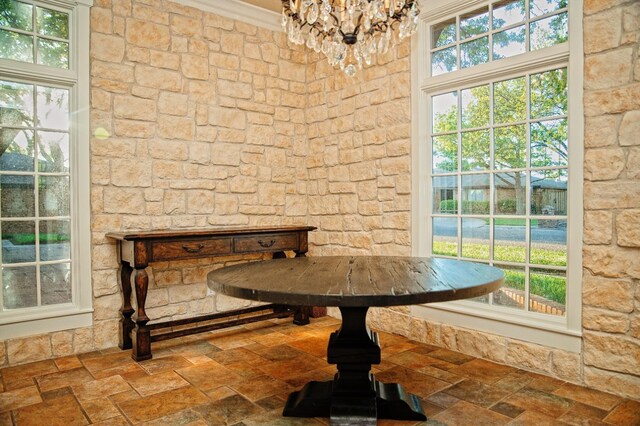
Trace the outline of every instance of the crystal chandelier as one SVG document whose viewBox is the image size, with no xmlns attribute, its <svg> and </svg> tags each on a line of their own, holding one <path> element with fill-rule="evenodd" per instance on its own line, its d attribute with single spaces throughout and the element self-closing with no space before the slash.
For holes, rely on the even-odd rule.
<svg viewBox="0 0 640 426">
<path fill-rule="evenodd" d="M 306 46 L 325 55 L 332 66 L 339 66 L 347 76 L 354 76 L 363 65 L 371 65 L 376 53 L 385 54 L 396 41 L 396 30 L 398 41 L 410 36 L 416 29 L 419 17 L 418 0 L 282 0 L 283 8 L 282 24 L 290 42 Z"/>
</svg>

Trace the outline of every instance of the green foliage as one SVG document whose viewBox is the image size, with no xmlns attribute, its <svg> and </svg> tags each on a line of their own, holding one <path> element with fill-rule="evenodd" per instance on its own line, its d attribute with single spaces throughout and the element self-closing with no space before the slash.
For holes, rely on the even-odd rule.
<svg viewBox="0 0 640 426">
<path fill-rule="evenodd" d="M 498 201 L 498 207 L 500 212 L 506 214 L 515 214 L 516 212 L 517 205 L 517 201 L 513 199 L 505 199 Z"/>
<path fill-rule="evenodd" d="M 24 234 L 7 234 L 3 235 L 3 239 L 9 239 L 13 245 L 31 245 L 35 244 L 35 234 Z M 70 237 L 66 234 L 45 234 L 41 233 L 39 236 L 39 243 L 42 244 L 64 242 L 69 241 Z"/>
<path fill-rule="evenodd" d="M 463 201 L 462 204 L 463 211 L 461 211 L 465 214 L 489 214 L 490 205 L 488 201 Z M 442 200 L 439 207 L 441 212 L 458 212 L 458 204 L 457 200 Z"/>
</svg>

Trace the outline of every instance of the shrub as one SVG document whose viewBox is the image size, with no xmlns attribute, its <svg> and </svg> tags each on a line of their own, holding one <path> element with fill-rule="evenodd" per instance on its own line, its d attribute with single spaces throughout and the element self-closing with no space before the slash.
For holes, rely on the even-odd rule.
<svg viewBox="0 0 640 426">
<path fill-rule="evenodd" d="M 498 202 L 498 208 L 501 213 L 508 213 L 515 214 L 517 205 L 516 200 L 512 199 L 504 199 L 499 201 Z"/>
<path fill-rule="evenodd" d="M 490 205 L 488 201 L 463 201 L 462 206 L 463 210 L 462 213 L 467 214 L 489 214 Z M 442 200 L 439 207 L 441 212 L 458 212 L 458 205 L 457 200 Z"/>
</svg>

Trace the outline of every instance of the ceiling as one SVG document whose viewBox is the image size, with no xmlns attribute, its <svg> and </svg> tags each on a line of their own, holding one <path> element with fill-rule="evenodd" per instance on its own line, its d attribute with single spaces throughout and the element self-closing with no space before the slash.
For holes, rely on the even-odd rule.
<svg viewBox="0 0 640 426">
<path fill-rule="evenodd" d="M 241 1 L 255 5 L 272 11 L 280 13 L 282 10 L 282 4 L 281 0 L 241 0 Z"/>
</svg>

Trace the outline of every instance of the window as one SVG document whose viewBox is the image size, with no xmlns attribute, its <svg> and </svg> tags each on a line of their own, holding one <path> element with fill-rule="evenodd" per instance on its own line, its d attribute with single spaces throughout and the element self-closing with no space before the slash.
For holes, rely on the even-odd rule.
<svg viewBox="0 0 640 426">
<path fill-rule="evenodd" d="M 91 292 L 88 249 L 88 113 L 88 46 L 82 42 L 81 36 L 88 38 L 88 7 L 57 2 L 53 3 L 8 0 L 0 4 L 0 234 L 2 245 L 0 260 L 2 290 L 0 294 L 0 339 L 91 324 Z"/>
<path fill-rule="evenodd" d="M 499 328 L 513 337 L 524 338 L 515 325 L 576 335 L 580 329 L 580 271 L 581 193 L 581 111 L 573 115 L 580 107 L 581 61 L 569 46 L 582 47 L 569 32 L 569 15 L 578 17 L 570 23 L 579 29 L 580 8 L 563 0 L 503 0 L 483 3 L 475 2 L 470 10 L 465 9 L 466 2 L 457 2 L 457 13 L 449 7 L 424 11 L 429 20 L 421 23 L 420 58 L 414 60 L 414 71 L 418 70 L 416 89 L 421 95 L 413 106 L 418 113 L 414 142 L 416 155 L 414 183 L 419 190 L 415 192 L 414 230 L 415 254 L 447 257 L 492 264 L 506 271 L 505 285 L 496 292 L 468 301 L 443 304 L 436 308 L 468 316 L 457 321 L 458 325 L 474 327 L 467 317 L 486 318 L 487 331 L 496 332 L 495 322 L 510 323 Z M 528 340 L 549 344 L 544 332 L 532 332 Z M 578 340 L 564 347 L 577 349 Z"/>
</svg>

